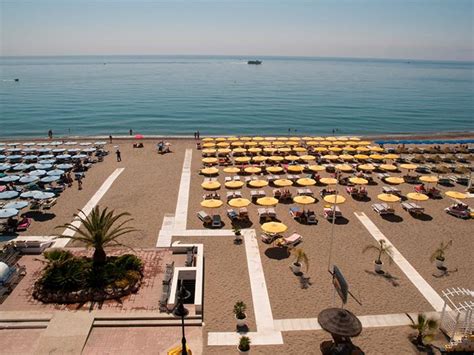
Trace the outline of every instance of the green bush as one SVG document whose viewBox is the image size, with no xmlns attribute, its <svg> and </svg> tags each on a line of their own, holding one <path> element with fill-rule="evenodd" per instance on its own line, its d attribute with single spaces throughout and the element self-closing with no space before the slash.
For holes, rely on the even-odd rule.
<svg viewBox="0 0 474 355">
<path fill-rule="evenodd" d="M 115 262 L 114 260 L 114 263 L 118 269 L 119 268 L 126 270 L 131 270 L 140 271 L 142 268 L 143 264 L 141 260 L 141 259 L 134 255 L 130 254 L 126 254 L 116 258 Z"/>
<path fill-rule="evenodd" d="M 84 266 L 82 261 L 76 258 L 72 258 L 65 261 L 60 264 L 52 263 L 46 268 L 41 280 L 43 287 L 50 290 L 68 292 L 77 291 L 84 287 L 85 283 L 84 272 Z"/>
<path fill-rule="evenodd" d="M 45 251 L 43 255 L 48 261 L 53 262 L 62 262 L 69 259 L 73 257 L 73 255 L 70 251 L 62 249 L 50 249 L 52 250 Z"/>
</svg>

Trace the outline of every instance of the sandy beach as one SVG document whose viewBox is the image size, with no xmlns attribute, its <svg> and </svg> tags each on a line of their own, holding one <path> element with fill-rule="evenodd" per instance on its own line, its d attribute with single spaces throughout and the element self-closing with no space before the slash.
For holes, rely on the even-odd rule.
<svg viewBox="0 0 474 355">
<path fill-rule="evenodd" d="M 443 209 L 453 202 L 448 197 L 421 202 L 427 213 L 422 219 L 413 217 L 396 204 L 394 217 L 383 218 L 374 212 L 370 205 L 376 202 L 384 184 L 372 173 L 376 184 L 367 186 L 369 199 L 365 201 L 354 200 L 340 187 L 346 202 L 339 207 L 346 219 L 334 226 L 334 247 L 332 262 L 340 268 L 349 284 L 350 290 L 357 300 L 350 298 L 346 307 L 359 316 L 425 312 L 434 311 L 433 307 L 396 263 L 390 264 L 385 260 L 385 275 L 376 274 L 373 269 L 374 253 L 361 253 L 364 246 L 377 243 L 355 214 L 364 213 L 437 293 L 449 287 L 473 288 L 474 265 L 472 259 L 473 241 L 471 237 L 474 220 L 459 220 L 445 213 Z M 187 230 L 207 230 L 195 214 L 203 209 L 212 214 L 220 214 L 224 223 L 223 229 L 231 229 L 231 223 L 226 215 L 227 205 L 211 211 L 200 206 L 204 191 L 201 187 L 204 177 L 200 174 L 202 154 L 197 150 L 193 139 L 165 139 L 171 143 L 172 153 L 161 155 L 156 152 L 156 139 L 142 139 L 145 148 L 133 148 L 134 139 L 115 139 L 105 147 L 111 152 L 103 162 L 95 164 L 87 173 L 82 190 L 78 190 L 77 183 L 64 191 L 53 208 L 46 214 L 29 213 L 34 220 L 28 231 L 22 232 L 20 236 L 45 236 L 60 232 L 55 227 L 71 221 L 73 213 L 84 207 L 108 177 L 118 168 L 124 169 L 99 202 L 100 206 L 130 213 L 134 219 L 133 225 L 140 230 L 121 239 L 124 244 L 134 248 L 154 248 L 165 216 L 175 214 L 184 158 L 187 149 L 192 151 L 191 174 L 187 220 Z M 309 287 L 301 289 L 301 279 L 288 269 L 292 259 L 283 249 L 263 243 L 260 239 L 261 231 L 255 203 L 248 206 L 251 223 L 249 227 L 255 230 L 272 313 L 274 319 L 316 318 L 320 311 L 331 306 L 339 306 L 340 302 L 334 294 L 328 269 L 331 223 L 323 218 L 324 203 L 319 195 L 323 185 L 310 187 L 317 199 L 316 203 L 308 206 L 316 213 L 318 224 L 313 226 L 303 225 L 293 220 L 289 214 L 290 204 L 279 203 L 275 208 L 278 219 L 289 227 L 286 235 L 296 232 L 303 236 L 303 242 L 299 245 L 309 256 L 309 268 L 303 272 Z M 225 354 L 235 352 L 235 347 L 206 346 L 208 332 L 235 332 L 235 321 L 232 309 L 234 302 L 241 300 L 247 304 L 248 326 L 251 332 L 257 331 L 245 246 L 233 244 L 233 237 L 214 236 L 196 237 L 173 235 L 173 241 L 203 244 L 205 253 L 203 332 L 204 354 Z M 407 327 L 384 327 L 366 329 L 354 342 L 369 354 L 415 354 L 415 350 L 405 337 L 412 331 Z M 319 353 L 319 343 L 330 338 L 329 334 L 321 330 L 283 332 L 284 345 L 254 346 L 251 352 L 256 354 L 282 354 Z M 436 275 L 436 268 L 428 258 L 441 241 L 453 240 L 453 247 L 448 251 L 446 263 L 449 273 L 441 278 Z M 419 135 L 411 137 L 416 139 L 439 138 L 473 138 L 472 132 L 458 135 L 427 136 Z M 226 174 L 221 169 L 217 179 L 223 185 L 218 191 L 224 200 L 227 189 L 223 186 Z M 398 185 L 403 195 L 413 190 L 413 184 Z M 440 187 L 441 191 L 454 190 L 461 191 L 465 187 L 459 185 L 452 187 Z M 117 162 L 114 153 L 116 145 L 122 153 L 122 162 Z M 250 198 L 250 188 L 245 186 L 240 189 L 244 198 Z M 267 196 L 271 195 L 273 187 L 264 187 Z M 12 237 L 0 237 L 3 244 Z M 466 203 L 472 207 L 472 199 L 465 199 Z M 330 173 L 322 172 L 321 177 L 329 177 Z M 391 174 L 401 177 L 405 171 Z M 68 246 L 79 247 L 76 242 Z"/>
</svg>

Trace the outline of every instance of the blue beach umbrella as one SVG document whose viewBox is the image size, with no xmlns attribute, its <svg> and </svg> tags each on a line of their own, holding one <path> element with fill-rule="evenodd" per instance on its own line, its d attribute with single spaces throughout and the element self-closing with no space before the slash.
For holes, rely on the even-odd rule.
<svg viewBox="0 0 474 355">
<path fill-rule="evenodd" d="M 64 174 L 66 172 L 63 170 L 59 169 L 56 169 L 52 170 L 48 172 L 47 173 L 48 176 L 59 176 Z"/>
<path fill-rule="evenodd" d="M 38 200 L 44 200 L 52 198 L 56 195 L 55 194 L 50 192 L 45 192 L 41 191 L 34 194 L 33 199 Z"/>
<path fill-rule="evenodd" d="M 23 158 L 24 161 L 35 161 L 39 158 L 35 155 L 25 155 Z"/>
<path fill-rule="evenodd" d="M 54 141 L 49 144 L 53 146 L 58 146 L 62 144 L 62 142 L 60 141 Z"/>
<path fill-rule="evenodd" d="M 85 148 L 87 149 L 83 149 L 82 152 L 88 153 L 92 153 L 96 151 L 96 148 Z"/>
<path fill-rule="evenodd" d="M 20 212 L 16 209 L 10 208 L 6 209 L 0 209 L 0 219 L 4 219 L 16 216 Z"/>
<path fill-rule="evenodd" d="M 6 150 L 10 153 L 18 153 L 22 151 L 22 149 L 18 148 L 10 148 Z"/>
<path fill-rule="evenodd" d="M 32 190 L 31 191 L 27 191 L 20 194 L 20 198 L 33 198 L 35 194 L 36 194 L 42 191 Z"/>
<path fill-rule="evenodd" d="M 10 182 L 14 182 L 19 180 L 20 178 L 20 176 L 16 175 L 7 175 L 7 176 L 0 178 L 0 182 L 6 182 L 6 183 Z"/>
<path fill-rule="evenodd" d="M 56 156 L 57 159 L 60 160 L 69 160 L 72 156 L 69 154 L 64 154 Z"/>
<path fill-rule="evenodd" d="M 69 146 L 73 145 L 77 145 L 77 142 L 73 141 L 68 141 L 64 143 L 64 145 L 68 145 Z"/>
<path fill-rule="evenodd" d="M 39 180 L 39 177 L 34 175 L 28 175 L 30 176 L 25 176 L 21 178 L 20 178 L 19 182 L 25 184 L 31 183 L 35 182 Z"/>
<path fill-rule="evenodd" d="M 31 166 L 30 164 L 20 163 L 18 164 L 16 164 L 13 168 L 14 171 L 22 171 L 27 170 L 31 168 Z"/>
<path fill-rule="evenodd" d="M 42 147 L 47 146 L 50 144 L 47 142 L 41 142 L 36 144 L 39 146 L 44 146 Z"/>
<path fill-rule="evenodd" d="M 54 159 L 44 159 L 37 162 L 40 164 L 53 164 L 57 161 Z"/>
<path fill-rule="evenodd" d="M 92 145 L 92 143 L 88 142 L 83 142 L 78 145 L 83 146 L 87 146 Z"/>
<path fill-rule="evenodd" d="M 63 148 L 55 148 L 57 149 L 53 149 L 52 152 L 56 154 L 57 153 L 62 153 L 66 150 Z"/>
<path fill-rule="evenodd" d="M 10 155 L 6 157 L 8 158 L 7 159 L 11 161 L 20 160 L 24 157 L 21 155 Z"/>
<path fill-rule="evenodd" d="M 57 181 L 60 179 L 60 176 L 56 175 L 49 175 L 51 176 L 46 176 L 42 178 L 41 179 L 40 181 L 44 183 L 49 183 Z"/>
<path fill-rule="evenodd" d="M 30 176 L 42 176 L 46 175 L 47 171 L 46 170 L 42 170 L 38 169 L 40 170 L 34 170 L 29 173 Z"/>
<path fill-rule="evenodd" d="M 50 154 L 43 154 L 45 155 L 40 155 L 38 158 L 38 159 L 43 160 L 45 160 L 54 159 L 54 155 Z"/>
<path fill-rule="evenodd" d="M 13 142 L 6 145 L 11 146 L 15 147 L 20 145 L 20 143 L 18 142 Z"/>
<path fill-rule="evenodd" d="M 10 169 L 11 167 L 11 165 L 9 164 L 0 164 L 0 171 L 6 171 Z"/>
<path fill-rule="evenodd" d="M 27 146 L 27 147 L 36 145 L 36 143 L 34 142 L 26 142 L 21 145 L 26 146 Z"/>
<path fill-rule="evenodd" d="M 51 148 L 40 148 L 42 149 L 38 149 L 37 152 L 41 154 L 47 154 L 51 152 Z"/>
<path fill-rule="evenodd" d="M 106 142 L 104 141 L 98 141 L 93 144 L 97 146 L 102 146 L 106 145 Z"/>
<path fill-rule="evenodd" d="M 73 155 L 72 159 L 82 159 L 87 158 L 87 155 L 83 154 L 79 154 L 74 156 Z"/>
<path fill-rule="evenodd" d="M 20 210 L 27 207 L 30 204 L 26 201 L 14 201 L 7 204 L 2 208 L 7 209 L 13 209 Z"/>
<path fill-rule="evenodd" d="M 71 164 L 60 164 L 56 165 L 57 170 L 58 169 L 65 170 L 69 170 L 73 168 L 73 165 Z"/>
<path fill-rule="evenodd" d="M 34 165 L 35 169 L 42 170 L 48 170 L 52 168 L 53 167 L 52 164 L 48 163 L 47 164 L 39 163 Z"/>
<path fill-rule="evenodd" d="M 15 198 L 19 195 L 19 192 L 15 191 L 2 191 L 4 192 L 0 192 L 0 200 L 7 200 Z"/>
<path fill-rule="evenodd" d="M 0 161 L 5 161 L 7 157 L 7 156 L 2 154 L 1 156 L 0 154 Z"/>
</svg>

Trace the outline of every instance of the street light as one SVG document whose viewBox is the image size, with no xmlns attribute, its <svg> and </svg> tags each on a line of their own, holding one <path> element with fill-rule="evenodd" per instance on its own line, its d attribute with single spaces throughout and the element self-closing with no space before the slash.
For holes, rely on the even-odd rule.
<svg viewBox="0 0 474 355">
<path fill-rule="evenodd" d="M 185 316 L 187 316 L 189 312 L 184 306 L 184 300 L 190 297 L 191 293 L 187 290 L 185 288 L 183 282 L 182 283 L 177 295 L 178 297 L 177 304 L 173 311 L 173 314 L 178 317 L 181 317 L 182 333 L 182 350 L 181 354 L 183 355 L 187 355 L 186 340 L 185 335 L 184 320 Z"/>
</svg>

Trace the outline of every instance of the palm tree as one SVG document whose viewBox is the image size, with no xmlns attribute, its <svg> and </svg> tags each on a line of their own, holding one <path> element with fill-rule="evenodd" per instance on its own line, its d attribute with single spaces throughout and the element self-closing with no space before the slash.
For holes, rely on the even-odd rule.
<svg viewBox="0 0 474 355">
<path fill-rule="evenodd" d="M 416 323 L 411 316 L 407 313 L 406 315 L 408 316 L 412 323 L 410 327 L 418 332 L 415 341 L 417 345 L 424 346 L 424 341 L 430 341 L 434 337 L 434 333 L 438 327 L 438 321 L 433 318 L 429 318 L 429 320 L 425 314 L 419 313 L 417 319 Z"/>
<path fill-rule="evenodd" d="M 386 245 L 386 241 L 382 239 L 380 240 L 379 241 L 379 245 L 375 246 L 376 245 L 371 244 L 367 246 L 363 249 L 363 253 L 367 252 L 369 250 L 375 250 L 378 252 L 378 256 L 375 262 L 378 264 L 382 264 L 381 258 L 382 254 L 386 254 L 389 258 L 389 262 L 391 263 L 392 261 L 392 257 L 393 253 L 392 248 L 390 245 Z"/>
<path fill-rule="evenodd" d="M 79 220 L 83 227 L 77 226 L 71 223 L 56 227 L 57 228 L 67 228 L 72 230 L 76 233 L 70 239 L 85 243 L 87 247 L 95 248 L 93 256 L 93 266 L 99 266 L 104 265 L 106 261 L 106 254 L 104 248 L 110 245 L 119 246 L 125 246 L 116 239 L 126 234 L 137 231 L 136 228 L 124 226 L 134 219 L 129 218 L 124 221 L 118 222 L 122 217 L 130 216 L 130 214 L 125 212 L 116 215 L 114 210 L 108 211 L 108 208 L 101 209 L 96 205 L 88 217 L 82 210 L 74 215 L 74 219 Z M 65 237 L 61 235 L 57 237 Z"/>
<path fill-rule="evenodd" d="M 448 248 L 452 245 L 453 241 L 451 240 L 445 244 L 444 242 L 441 242 L 439 246 L 434 252 L 431 256 L 430 259 L 431 262 L 435 261 L 435 259 L 437 259 L 441 261 L 444 261 L 445 259 L 445 253 Z"/>
</svg>

